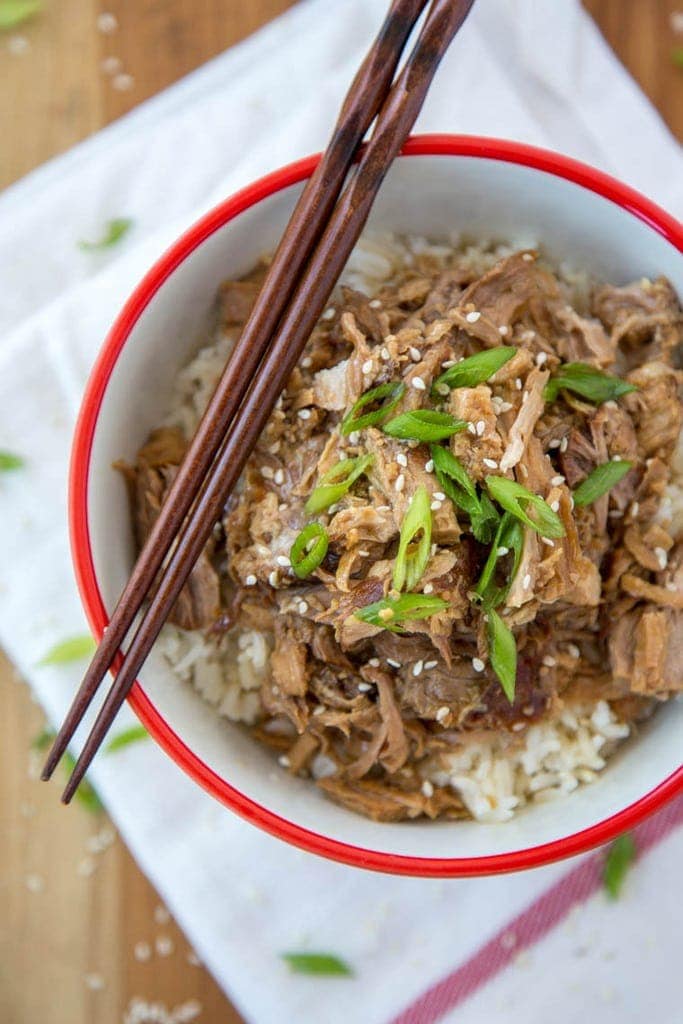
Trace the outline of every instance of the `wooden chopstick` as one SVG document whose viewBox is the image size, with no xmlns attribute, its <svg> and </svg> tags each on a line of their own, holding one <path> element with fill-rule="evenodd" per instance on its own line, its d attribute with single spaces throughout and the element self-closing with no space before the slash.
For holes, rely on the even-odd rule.
<svg viewBox="0 0 683 1024">
<path fill-rule="evenodd" d="M 143 603 L 199 491 L 293 291 L 297 279 L 309 255 L 323 231 L 357 149 L 385 99 L 406 42 L 428 0 L 393 0 L 381 27 L 347 93 L 327 150 L 305 187 L 274 256 L 256 302 L 240 336 L 148 538 L 112 614 L 111 620 L 49 753 L 41 777 L 49 780 L 99 687 Z"/>
<path fill-rule="evenodd" d="M 415 121 L 440 60 L 475 0 L 434 0 L 414 49 L 381 108 L 373 134 L 351 176 L 307 265 L 271 344 L 236 416 L 231 429 L 164 571 L 158 587 L 145 611 L 110 690 L 97 717 L 61 799 L 69 802 L 126 696 L 172 608 L 256 442 L 362 230 L 379 187 Z"/>
</svg>

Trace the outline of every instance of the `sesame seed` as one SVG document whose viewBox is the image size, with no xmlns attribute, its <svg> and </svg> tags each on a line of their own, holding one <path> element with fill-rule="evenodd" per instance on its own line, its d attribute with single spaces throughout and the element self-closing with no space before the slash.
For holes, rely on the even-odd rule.
<svg viewBox="0 0 683 1024">
<path fill-rule="evenodd" d="M 109 12 L 103 12 L 98 17 L 96 23 L 98 31 L 104 34 L 112 34 L 118 27 L 118 20 L 114 14 Z"/>
<path fill-rule="evenodd" d="M 363 374 L 371 374 L 373 367 L 373 363 L 372 359 L 367 359 L 363 364 L 361 368 Z"/>
<path fill-rule="evenodd" d="M 394 486 L 395 491 L 399 493 L 403 491 L 405 484 L 405 475 L 402 473 L 400 473 L 395 481 Z"/>
<path fill-rule="evenodd" d="M 380 667 L 380 659 L 376 657 L 372 657 L 374 658 L 369 659 L 368 664 L 369 665 L 376 668 Z"/>
<path fill-rule="evenodd" d="M 422 794 L 427 798 L 431 798 L 433 796 L 434 790 L 433 784 L 428 780 L 424 780 L 421 787 Z"/>
<path fill-rule="evenodd" d="M 517 732 L 521 731 L 527 727 L 527 723 L 522 721 L 518 721 L 513 724 L 511 728 L 513 732 Z"/>
<path fill-rule="evenodd" d="M 502 336 L 506 336 L 508 334 L 508 330 L 509 330 L 507 325 L 500 325 L 498 328 L 499 332 Z"/>
<path fill-rule="evenodd" d="M 549 442 L 548 447 L 550 449 L 557 449 L 559 448 L 561 443 L 560 439 L 554 439 Z"/>
<path fill-rule="evenodd" d="M 472 667 L 476 672 L 480 672 L 484 671 L 485 664 L 479 657 L 474 657 L 472 660 Z"/>
<path fill-rule="evenodd" d="M 425 594 L 429 594 L 433 593 L 434 587 L 432 583 L 426 583 L 423 588 L 423 593 Z"/>
<path fill-rule="evenodd" d="M 275 473 L 273 479 L 276 484 L 281 485 L 284 481 L 284 473 L 282 469 L 278 469 Z"/>
<path fill-rule="evenodd" d="M 274 472 L 271 466 L 266 465 L 261 467 L 261 474 L 265 479 L 272 480 L 274 477 Z"/>
<path fill-rule="evenodd" d="M 515 389 L 521 391 L 522 389 L 522 382 L 520 378 L 519 377 L 515 379 Z"/>
<path fill-rule="evenodd" d="M 286 755 L 282 755 L 278 757 L 278 764 L 284 768 L 289 768 L 291 764 L 289 757 Z"/>
<path fill-rule="evenodd" d="M 298 605 L 298 611 L 300 615 L 304 615 L 308 610 L 309 607 L 307 602 L 302 600 Z"/>
<path fill-rule="evenodd" d="M 523 253 L 522 258 L 525 262 L 529 262 L 533 261 L 534 257 L 532 254 L 528 253 Z"/>
<path fill-rule="evenodd" d="M 438 500 L 440 501 L 444 501 L 446 497 L 444 493 L 439 491 L 435 491 L 433 494 L 433 498 Z"/>
<path fill-rule="evenodd" d="M 387 658 L 386 661 L 389 666 L 398 669 L 402 668 L 402 663 L 396 660 L 391 658 Z"/>
<path fill-rule="evenodd" d="M 436 720 L 442 723 L 448 718 L 450 713 L 450 709 L 446 706 L 442 706 L 437 710 L 436 715 Z"/>
<path fill-rule="evenodd" d="M 419 677 L 423 670 L 424 664 L 422 660 L 417 661 L 412 668 L 412 675 L 415 677 Z"/>
<path fill-rule="evenodd" d="M 314 716 L 318 716 L 324 713 L 326 709 L 324 705 L 319 705 L 314 708 L 312 713 Z"/>
<path fill-rule="evenodd" d="M 382 303 L 381 300 L 377 299 L 373 299 L 368 303 L 369 307 L 373 309 L 377 309 L 382 307 Z"/>
<path fill-rule="evenodd" d="M 269 574 L 268 579 L 269 585 L 274 588 L 278 587 L 279 577 L 278 571 L 274 570 Z"/>
<path fill-rule="evenodd" d="M 363 549 L 359 549 L 357 554 L 361 557 L 365 557 L 366 558 L 370 556 L 370 552 L 367 550 Z"/>
<path fill-rule="evenodd" d="M 474 436 L 476 436 L 476 427 L 474 423 L 468 423 L 467 428 L 468 433 L 469 433 Z"/>
<path fill-rule="evenodd" d="M 134 79 L 132 75 L 123 72 L 115 75 L 112 79 L 112 87 L 118 91 L 128 91 L 134 86 Z"/>
<path fill-rule="evenodd" d="M 564 436 L 566 437 L 563 437 L 560 443 L 560 452 L 564 454 L 567 450 L 568 446 L 568 437 Z"/>
<path fill-rule="evenodd" d="M 436 392 L 442 396 L 448 396 L 450 391 L 449 387 L 446 383 L 436 384 Z"/>
<path fill-rule="evenodd" d="M 659 565 L 662 570 L 666 568 L 668 561 L 668 555 L 665 549 L 661 547 L 654 547 L 654 554 L 658 561 Z"/>
<path fill-rule="evenodd" d="M 546 352 L 541 351 L 536 355 L 535 360 L 537 366 L 540 367 L 546 362 L 548 357 Z"/>
<path fill-rule="evenodd" d="M 489 468 L 494 469 L 498 468 L 498 464 L 497 461 L 489 458 L 484 458 L 482 461 L 485 466 Z"/>
<path fill-rule="evenodd" d="M 448 369 L 455 365 L 457 361 L 453 359 L 442 361 L 441 366 L 442 369 Z"/>
<path fill-rule="evenodd" d="M 417 376 L 412 379 L 411 384 L 414 389 L 422 391 L 426 390 L 426 386 L 424 381 L 421 376 Z"/>
<path fill-rule="evenodd" d="M 276 558 L 276 562 L 278 566 L 285 568 L 289 568 L 291 564 L 289 558 L 283 555 L 278 555 Z"/>
<path fill-rule="evenodd" d="M 403 467 L 407 467 L 408 463 L 407 458 L 403 453 L 399 453 L 396 457 L 396 461 L 399 466 Z"/>
<path fill-rule="evenodd" d="M 410 346 L 408 350 L 411 360 L 415 362 L 420 362 L 422 358 L 422 354 L 420 350 L 413 346 Z"/>
<path fill-rule="evenodd" d="M 77 875 L 80 877 L 89 877 L 93 875 L 97 867 L 95 859 L 89 855 L 80 860 L 77 866 Z"/>
<path fill-rule="evenodd" d="M 617 462 L 623 461 L 622 460 L 622 456 L 618 454 L 616 454 L 612 456 L 612 461 Z"/>
<path fill-rule="evenodd" d="M 437 660 L 429 660 L 424 663 L 424 669 L 426 670 L 430 670 L 436 667 L 438 663 Z"/>
<path fill-rule="evenodd" d="M 478 420 L 475 426 L 477 436 L 481 437 L 484 433 L 486 428 L 485 420 Z"/>
<path fill-rule="evenodd" d="M 12 56 L 21 56 L 30 50 L 31 47 L 28 38 L 19 34 L 14 34 L 9 39 L 7 43 L 7 49 Z"/>
<path fill-rule="evenodd" d="M 481 313 L 477 311 L 474 311 L 467 313 L 465 318 L 468 323 L 475 323 L 481 318 Z"/>
<path fill-rule="evenodd" d="M 637 517 L 639 512 L 639 501 L 638 503 L 637 501 L 632 503 L 631 508 L 631 514 L 633 517 Z"/>
<path fill-rule="evenodd" d="M 352 445 L 358 445 L 360 438 L 360 431 L 351 431 L 348 436 L 349 443 Z"/>
<path fill-rule="evenodd" d="M 168 936 L 159 936 L 155 941 L 155 948 L 158 955 L 164 957 L 171 955 L 175 947 L 172 939 Z"/>
<path fill-rule="evenodd" d="M 100 974 L 94 973 L 87 973 L 82 977 L 87 988 L 92 991 L 99 991 L 103 989 L 105 984 L 104 980 Z"/>
<path fill-rule="evenodd" d="M 552 511 L 557 512 L 558 512 L 560 507 L 560 503 L 559 500 L 555 500 L 549 504 Z"/>
<path fill-rule="evenodd" d="M 283 502 L 278 505 L 278 509 L 281 513 L 287 510 L 287 504 Z M 330 506 L 331 510 L 332 506 Z"/>
<path fill-rule="evenodd" d="M 385 347 L 382 347 L 380 351 L 381 357 L 385 360 L 389 360 L 391 357 L 389 350 Z"/>
<path fill-rule="evenodd" d="M 552 486 L 559 486 L 564 483 L 566 478 L 562 475 L 559 474 L 553 477 L 552 477 L 550 482 Z"/>
<path fill-rule="evenodd" d="M 542 664 L 547 667 L 555 667 L 557 663 L 555 658 L 549 655 L 547 655 L 542 658 Z"/>
<path fill-rule="evenodd" d="M 502 557 L 508 554 L 509 552 L 509 547 L 505 546 L 500 546 L 497 550 L 497 555 L 498 557 Z"/>
<path fill-rule="evenodd" d="M 429 459 L 425 464 L 424 468 L 427 473 L 432 473 L 434 470 L 434 463 L 432 459 Z"/>
<path fill-rule="evenodd" d="M 308 420 L 311 416 L 311 410 L 305 408 L 298 411 L 298 417 L 303 420 Z"/>
<path fill-rule="evenodd" d="M 522 583 L 523 589 L 529 589 L 531 582 L 531 577 L 529 573 L 527 573 L 524 577 Z"/>
<path fill-rule="evenodd" d="M 513 404 L 504 400 L 500 405 L 500 411 L 501 413 L 509 411 L 513 408 Z"/>
<path fill-rule="evenodd" d="M 391 620 L 394 616 L 394 611 L 390 608 L 383 608 L 378 612 L 378 616 L 382 621 L 387 621 Z"/>
<path fill-rule="evenodd" d="M 359 683 L 357 688 L 359 693 L 364 693 L 369 692 L 372 688 L 371 684 L 364 682 Z"/>
<path fill-rule="evenodd" d="M 310 368 L 312 365 L 312 358 L 309 356 L 305 356 L 301 361 L 301 366 L 306 369 Z"/>
<path fill-rule="evenodd" d="M 430 505 L 430 509 L 433 511 L 437 511 L 442 508 L 442 502 L 438 500 L 433 500 Z"/>
<path fill-rule="evenodd" d="M 38 893 L 44 890 L 45 886 L 44 878 L 37 874 L 28 874 L 25 878 L 25 886 L 28 891 L 32 893 Z"/>
<path fill-rule="evenodd" d="M 569 643 L 567 646 L 568 653 L 575 659 L 579 659 L 581 655 L 580 649 L 577 645 L 573 643 Z"/>
<path fill-rule="evenodd" d="M 547 546 L 552 547 L 556 546 L 555 545 L 553 540 L 547 537 L 541 536 L 541 542 Z"/>
<path fill-rule="evenodd" d="M 335 307 L 328 307 L 322 315 L 321 320 L 328 321 L 334 318 L 336 311 Z"/>
<path fill-rule="evenodd" d="M 142 962 L 148 962 L 151 956 L 151 948 L 149 943 L 142 941 L 135 943 L 134 950 L 134 956 L 137 961 Z"/>
<path fill-rule="evenodd" d="M 102 72 L 108 75 L 113 75 L 120 71 L 122 66 L 122 62 L 121 59 L 115 56 L 108 56 L 102 60 L 100 65 Z"/>
</svg>

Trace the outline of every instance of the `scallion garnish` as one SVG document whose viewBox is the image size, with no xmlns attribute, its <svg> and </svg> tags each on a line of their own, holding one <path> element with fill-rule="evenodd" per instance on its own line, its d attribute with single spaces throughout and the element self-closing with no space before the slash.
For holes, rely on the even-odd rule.
<svg viewBox="0 0 683 1024">
<path fill-rule="evenodd" d="M 401 382 L 390 382 L 379 385 L 361 395 L 344 418 L 341 425 L 341 433 L 345 436 L 355 431 L 361 430 L 369 426 L 376 426 L 383 423 L 399 402 L 405 391 L 405 385 Z M 361 414 L 362 410 L 377 403 L 381 403 L 377 408 Z"/>
<path fill-rule="evenodd" d="M 93 637 L 89 634 L 85 634 L 66 639 L 50 648 L 37 665 L 42 666 L 66 664 L 89 657 L 94 653 L 96 646 Z"/>
<path fill-rule="evenodd" d="M 448 607 L 447 602 L 439 597 L 417 593 L 406 593 L 395 599 L 387 598 L 364 607 L 355 612 L 356 618 L 367 623 L 381 627 L 394 632 L 399 630 L 400 623 L 412 620 L 424 619 Z"/>
<path fill-rule="evenodd" d="M 24 464 L 24 460 L 19 456 L 7 451 L 0 451 L 0 471 L 4 472 L 22 468 Z"/>
<path fill-rule="evenodd" d="M 495 533 L 500 521 L 500 516 L 486 493 L 483 490 L 479 495 L 479 507 L 474 512 L 474 514 L 470 513 L 470 525 L 475 539 L 482 543 L 490 543 Z"/>
<path fill-rule="evenodd" d="M 632 836 L 628 833 L 624 833 L 615 840 L 608 849 L 603 868 L 603 880 L 606 891 L 611 899 L 618 899 L 624 880 L 629 869 L 636 856 L 636 847 Z"/>
<path fill-rule="evenodd" d="M 468 425 L 466 421 L 457 419 L 449 414 L 433 410 L 420 409 L 403 413 L 392 419 L 382 427 L 384 432 L 396 438 L 407 440 L 416 440 L 424 442 L 432 442 L 448 438 L 466 429 Z"/>
<path fill-rule="evenodd" d="M 314 975 L 352 976 L 353 972 L 349 965 L 335 955 L 326 953 L 288 952 L 281 954 L 281 958 L 288 964 L 293 972 Z"/>
<path fill-rule="evenodd" d="M 104 749 L 106 753 L 114 753 L 140 741 L 149 739 L 149 734 L 146 728 L 141 725 L 134 725 L 115 735 L 106 745 Z"/>
<path fill-rule="evenodd" d="M 551 378 L 544 390 L 544 397 L 547 402 L 555 401 L 560 390 L 566 389 L 595 404 L 600 404 L 637 390 L 635 386 L 617 377 L 606 374 L 587 364 L 578 362 L 562 364 Z"/>
<path fill-rule="evenodd" d="M 510 513 L 506 512 L 501 519 L 486 562 L 475 591 L 485 610 L 496 607 L 504 601 L 517 572 L 521 558 L 524 538 L 523 528 L 518 520 Z M 493 579 L 498 560 L 509 552 L 513 552 L 513 564 L 506 584 L 502 587 L 496 586 Z"/>
<path fill-rule="evenodd" d="M 591 504 L 605 494 L 625 476 L 633 466 L 632 462 L 624 460 L 612 460 L 598 466 L 586 477 L 573 493 L 574 502 L 576 506 L 583 506 Z"/>
<path fill-rule="evenodd" d="M 432 527 L 432 520 L 429 494 L 424 486 L 419 486 L 412 498 L 401 527 L 399 545 L 393 572 L 393 588 L 399 591 L 406 587 L 411 591 L 424 573 L 430 554 Z"/>
<path fill-rule="evenodd" d="M 463 387 L 474 387 L 486 381 L 496 373 L 517 351 L 513 346 L 501 346 L 496 348 L 486 350 L 464 359 L 448 369 L 435 380 L 432 389 L 432 393 L 439 393 L 441 386 L 445 385 L 452 389 Z"/>
<path fill-rule="evenodd" d="M 475 486 L 461 462 L 447 449 L 434 444 L 430 449 L 436 475 L 442 490 L 456 506 L 469 515 L 472 532 L 476 539 L 483 543 L 489 543 L 494 535 L 500 518 L 495 508 L 485 493 L 478 494 Z"/>
<path fill-rule="evenodd" d="M 371 454 L 354 458 L 341 460 L 326 473 L 321 478 L 319 486 L 314 489 L 305 506 L 307 513 L 312 514 L 320 512 L 342 498 L 354 483 L 368 468 L 372 463 L 375 457 Z"/>
<path fill-rule="evenodd" d="M 440 484 L 443 483 L 444 478 L 451 480 L 474 501 L 478 500 L 476 488 L 474 483 L 460 461 L 446 448 L 434 444 L 429 451 L 434 464 L 434 469 Z"/>
<path fill-rule="evenodd" d="M 4 0 L 0 5 L 0 30 L 7 30 L 15 27 L 19 25 L 44 9 L 42 0 Z"/>
<path fill-rule="evenodd" d="M 308 577 L 323 561 L 327 552 L 329 544 L 329 537 L 323 526 L 318 523 L 311 523 L 304 527 L 295 540 L 290 550 L 290 557 L 291 567 L 296 576 L 302 579 Z"/>
<path fill-rule="evenodd" d="M 491 609 L 488 612 L 488 620 L 487 627 L 490 664 L 499 680 L 502 688 L 510 703 L 514 703 L 517 665 L 517 652 L 515 639 L 512 632 L 495 610 Z"/>
<path fill-rule="evenodd" d="M 566 534 L 560 519 L 543 498 L 534 494 L 516 482 L 500 476 L 488 475 L 485 480 L 490 496 L 507 511 L 541 535 L 550 538 L 560 538 Z M 529 514 L 533 512 L 535 519 Z"/>
<path fill-rule="evenodd" d="M 102 804 L 93 786 L 87 778 L 82 780 L 77 789 L 75 795 L 76 799 L 90 812 L 99 812 L 102 808 Z M 31 745 L 34 750 L 43 751 L 50 748 L 56 737 L 56 733 L 49 729 L 45 729 L 34 739 Z M 61 762 L 68 776 L 72 774 L 76 764 L 76 760 L 70 752 L 66 750 Z"/>
<path fill-rule="evenodd" d="M 90 241 L 80 241 L 78 244 L 80 249 L 87 251 L 100 251 L 111 247 L 121 240 L 130 229 L 133 223 L 132 219 L 128 218 L 116 218 L 107 222 L 104 233 L 100 239 L 94 242 Z"/>
</svg>

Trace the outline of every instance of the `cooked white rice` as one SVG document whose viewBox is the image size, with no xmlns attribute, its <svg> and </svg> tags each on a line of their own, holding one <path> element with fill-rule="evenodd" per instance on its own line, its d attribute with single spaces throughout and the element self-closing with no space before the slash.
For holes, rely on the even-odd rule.
<svg viewBox="0 0 683 1024">
<path fill-rule="evenodd" d="M 474 818 L 483 822 L 505 822 L 526 804 L 556 799 L 595 779 L 620 742 L 630 734 L 629 724 L 619 721 L 607 702 L 600 699 L 593 704 L 566 708 L 557 719 L 529 725 L 522 735 L 481 734 L 472 736 L 453 734 L 454 752 L 424 766 L 424 780 L 436 786 L 450 786 L 456 790 Z M 232 721 L 253 724 L 260 715 L 259 688 L 268 670 L 269 645 L 266 637 L 250 629 L 215 640 L 207 640 L 200 631 L 188 632 L 167 624 L 157 643 L 176 674 L 184 681 L 189 682 L 218 713 Z M 193 433 L 214 388 L 235 338 L 221 330 L 179 374 L 166 423 L 179 427 L 188 437 Z M 394 275 L 400 267 L 411 263 L 415 253 L 428 253 L 438 259 L 452 255 L 452 245 L 435 245 L 421 238 L 402 240 L 387 236 L 362 239 L 349 260 L 343 281 L 370 294 Z M 668 487 L 660 512 L 660 518 L 674 523 L 674 534 L 683 533 L 683 434 L 673 467 L 677 480 Z M 463 246 L 462 252 L 478 275 L 513 250 L 510 246 L 487 243 Z M 590 282 L 586 274 L 564 265 L 559 270 L 577 309 L 586 308 Z M 328 774 L 328 766 L 319 757 L 313 764 L 315 776 Z"/>
</svg>

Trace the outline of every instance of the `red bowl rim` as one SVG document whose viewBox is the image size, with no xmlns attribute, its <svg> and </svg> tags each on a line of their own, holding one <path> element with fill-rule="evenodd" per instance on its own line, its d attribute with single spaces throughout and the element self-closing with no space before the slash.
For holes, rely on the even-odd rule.
<svg viewBox="0 0 683 1024">
<path fill-rule="evenodd" d="M 428 877 L 480 876 L 530 868 L 578 854 L 614 838 L 661 807 L 683 789 L 683 765 L 640 799 L 605 820 L 565 837 L 529 848 L 483 857 L 429 858 L 394 854 L 357 847 L 311 831 L 268 810 L 231 786 L 198 757 L 172 729 L 137 682 L 127 700 L 153 737 L 182 769 L 225 805 L 255 825 L 285 841 L 316 854 L 354 866 L 388 873 Z M 259 201 L 310 176 L 320 156 L 311 155 L 260 178 L 213 208 L 180 237 L 153 265 L 124 305 L 107 336 L 88 380 L 75 430 L 70 469 L 68 513 L 73 563 L 82 601 L 94 634 L 100 639 L 108 621 L 95 572 L 89 531 L 88 482 L 92 445 L 101 405 L 115 364 L 133 328 L 148 303 L 181 262 L 219 228 Z M 405 156 L 437 155 L 486 158 L 529 167 L 573 182 L 613 202 L 643 222 L 683 253 L 683 224 L 636 191 L 600 171 L 558 153 L 507 140 L 470 136 L 434 134 L 411 137 L 401 153 Z"/>
</svg>

